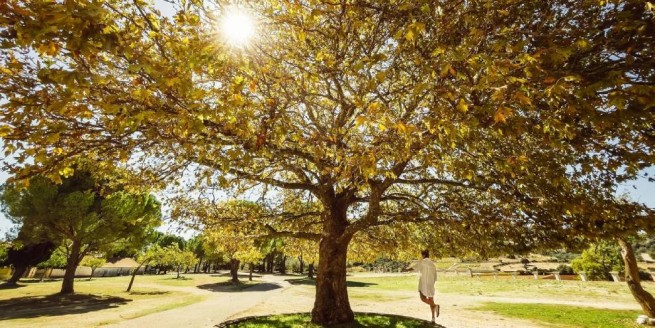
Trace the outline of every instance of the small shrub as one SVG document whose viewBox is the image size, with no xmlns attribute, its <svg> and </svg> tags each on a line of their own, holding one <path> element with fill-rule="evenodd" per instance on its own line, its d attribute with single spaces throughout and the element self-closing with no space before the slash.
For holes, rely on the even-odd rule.
<svg viewBox="0 0 655 328">
<path fill-rule="evenodd" d="M 572 267 L 569 266 L 564 264 L 562 264 L 557 267 L 557 271 L 562 275 L 571 275 L 575 274 L 575 273 Z"/>
<path fill-rule="evenodd" d="M 645 281 L 649 281 L 653 280 L 653 279 L 650 273 L 646 271 L 642 270 L 639 270 L 639 274 L 640 280 Z"/>
</svg>

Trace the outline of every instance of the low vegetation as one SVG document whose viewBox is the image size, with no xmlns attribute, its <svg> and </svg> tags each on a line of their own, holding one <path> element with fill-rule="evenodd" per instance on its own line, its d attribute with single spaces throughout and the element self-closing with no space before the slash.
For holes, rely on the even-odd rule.
<svg viewBox="0 0 655 328">
<path fill-rule="evenodd" d="M 389 315 L 363 314 L 355 314 L 355 323 L 338 325 L 339 328 L 383 327 L 400 328 L 411 328 L 436 327 L 433 324 L 423 321 L 399 316 Z M 246 328 L 283 327 L 291 328 L 322 327 L 310 323 L 310 315 L 308 314 L 295 314 L 277 315 L 265 317 L 254 318 L 225 326 L 225 327 Z"/>
<path fill-rule="evenodd" d="M 500 315 L 510 317 L 535 321 L 546 326 L 555 328 L 560 327 L 599 328 L 616 328 L 639 327 L 635 323 L 635 318 L 641 313 L 637 311 L 614 310 L 572 306 L 568 306 L 556 304 L 522 304 L 500 303 L 486 303 L 481 306 L 474 308 L 474 310 L 487 311 L 492 311 Z"/>
</svg>

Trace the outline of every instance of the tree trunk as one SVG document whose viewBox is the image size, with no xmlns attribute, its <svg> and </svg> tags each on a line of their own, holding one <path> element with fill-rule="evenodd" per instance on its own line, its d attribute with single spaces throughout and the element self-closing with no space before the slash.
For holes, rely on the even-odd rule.
<svg viewBox="0 0 655 328">
<path fill-rule="evenodd" d="M 181 267 L 179 264 L 177 267 L 177 275 L 176 279 L 180 279 L 180 273 Z"/>
<path fill-rule="evenodd" d="M 349 303 L 346 281 L 346 259 L 348 244 L 351 239 L 339 240 L 336 238 L 332 238 L 328 235 L 323 237 L 320 243 L 319 250 L 319 271 L 316 281 L 316 294 L 314 306 L 312 312 L 312 322 L 316 324 L 325 325 L 333 325 L 354 322 L 354 315 Z"/>
<path fill-rule="evenodd" d="M 231 259 L 230 264 L 230 273 L 232 278 L 231 282 L 236 284 L 239 283 L 238 276 L 238 270 L 240 262 L 239 260 L 235 259 Z"/>
<path fill-rule="evenodd" d="M 314 277 L 314 263 L 310 263 L 309 265 L 308 263 L 308 273 L 307 277 L 311 279 L 315 278 Z"/>
<path fill-rule="evenodd" d="M 279 272 L 282 274 L 286 274 L 286 259 L 287 259 L 286 255 L 283 255 L 281 258 L 281 262 L 279 264 Z"/>
<path fill-rule="evenodd" d="M 254 268 L 254 263 L 251 262 L 249 265 L 249 281 L 252 281 L 253 274 Z"/>
<path fill-rule="evenodd" d="M 71 251 L 67 259 L 67 262 L 64 277 L 60 294 L 74 294 L 74 281 L 76 268 L 77 268 L 81 259 L 81 245 L 78 241 L 74 241 L 71 247 Z"/>
<path fill-rule="evenodd" d="M 299 263 L 299 272 L 301 275 L 304 271 L 304 262 L 302 258 L 302 256 L 300 256 L 298 257 Z"/>
<path fill-rule="evenodd" d="M 622 250 L 621 253 L 625 266 L 625 278 L 629 288 L 633 296 L 642 308 L 645 314 L 650 318 L 655 318 L 655 299 L 652 295 L 642 288 L 640 281 L 636 257 L 635 256 L 631 245 L 625 240 L 619 237 L 618 241 Z"/>
<path fill-rule="evenodd" d="M 90 275 L 88 280 L 91 281 L 93 276 L 96 269 L 95 267 L 92 267 L 92 270 L 91 275 Z"/>
<path fill-rule="evenodd" d="M 128 287 L 126 291 L 129 292 L 130 292 L 133 285 L 134 280 L 137 273 L 140 268 L 144 263 L 140 263 L 138 267 L 134 270 L 131 276 L 131 278 Z"/>
<path fill-rule="evenodd" d="M 24 265 L 14 266 L 14 271 L 12 275 L 9 280 L 5 283 L 2 285 L 9 286 L 17 286 L 17 283 L 19 280 L 23 275 L 28 268 L 28 266 Z"/>
<path fill-rule="evenodd" d="M 47 273 L 48 269 L 49 268 L 45 268 L 44 267 L 43 272 L 40 278 L 39 282 L 43 282 Z"/>
</svg>

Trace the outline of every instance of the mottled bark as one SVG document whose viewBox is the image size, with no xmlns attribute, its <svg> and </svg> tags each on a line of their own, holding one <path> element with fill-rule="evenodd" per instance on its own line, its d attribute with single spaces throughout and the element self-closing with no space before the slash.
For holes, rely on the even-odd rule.
<svg viewBox="0 0 655 328">
<path fill-rule="evenodd" d="M 347 214 L 347 200 L 343 198 L 338 198 L 330 205 L 329 214 L 325 216 L 321 240 L 319 244 L 319 254 L 318 273 L 316 279 L 316 294 L 314 306 L 312 312 L 312 322 L 321 325 L 332 325 L 350 323 L 354 322 L 354 315 L 349 303 L 346 281 L 346 262 L 348 245 L 353 235 L 345 235 L 348 225 Z"/>
<path fill-rule="evenodd" d="M 631 245 L 626 240 L 619 238 L 618 241 L 622 250 L 621 253 L 625 266 L 625 279 L 633 296 L 642 308 L 646 315 L 651 318 L 655 318 L 655 298 L 643 288 L 640 281 L 639 272 L 635 255 Z"/>
<path fill-rule="evenodd" d="M 354 315 L 349 303 L 346 280 L 346 259 L 348 242 L 339 242 L 332 238 L 325 238 L 320 242 L 319 253 L 318 274 L 316 280 L 316 296 L 313 310 L 312 311 L 312 322 L 317 324 L 326 325 L 331 325 L 354 322 Z"/>
</svg>

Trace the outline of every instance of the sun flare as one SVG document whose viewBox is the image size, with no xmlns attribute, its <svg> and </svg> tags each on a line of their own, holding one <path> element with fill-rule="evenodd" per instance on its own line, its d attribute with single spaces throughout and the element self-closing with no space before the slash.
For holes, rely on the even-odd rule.
<svg viewBox="0 0 655 328">
<path fill-rule="evenodd" d="M 245 46 L 255 34 L 255 24 L 253 19 L 246 11 L 233 9 L 227 12 L 222 19 L 221 24 L 221 30 L 223 35 L 229 43 L 238 46 Z"/>
</svg>

